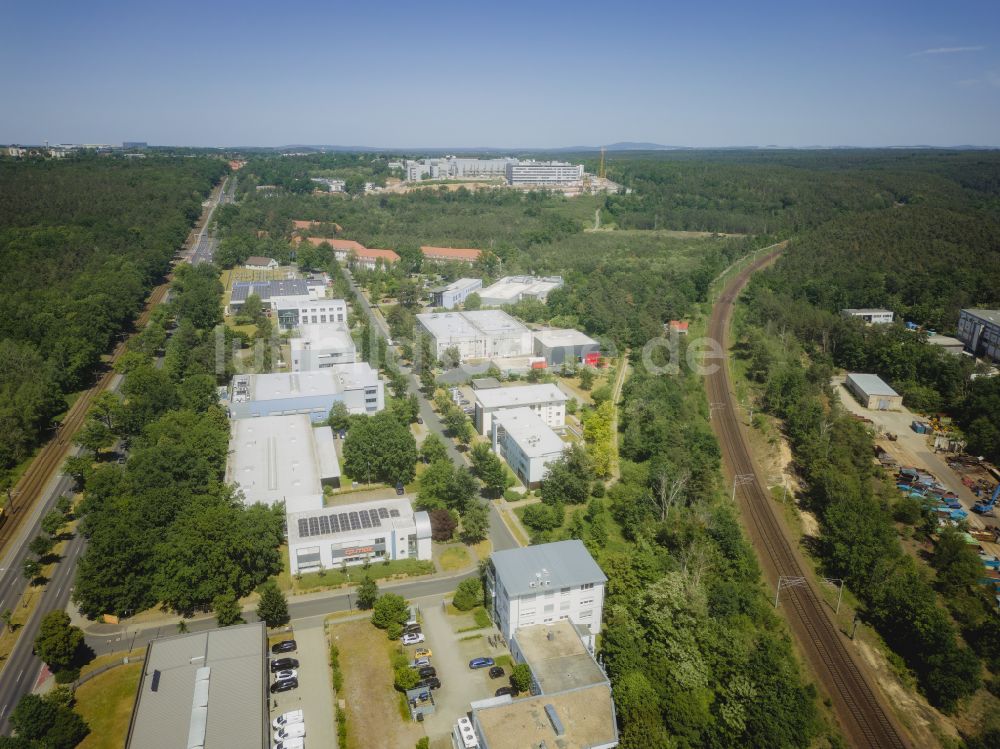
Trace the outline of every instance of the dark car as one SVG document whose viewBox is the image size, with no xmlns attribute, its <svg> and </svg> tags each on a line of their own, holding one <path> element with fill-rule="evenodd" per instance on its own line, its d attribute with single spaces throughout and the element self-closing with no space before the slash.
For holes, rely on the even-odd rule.
<svg viewBox="0 0 1000 749">
<path fill-rule="evenodd" d="M 494 679 L 502 677 L 505 675 L 504 669 L 499 666 L 494 666 L 490 668 L 489 673 L 490 678 Z"/>
<path fill-rule="evenodd" d="M 500 688 L 495 691 L 495 696 L 500 697 L 506 695 L 513 697 L 517 695 L 517 691 L 514 687 L 510 686 L 506 686 Z"/>
<path fill-rule="evenodd" d="M 436 669 L 432 666 L 425 666 L 418 669 L 418 673 L 421 678 L 428 678 L 436 676 Z"/>
<path fill-rule="evenodd" d="M 495 664 L 494 660 L 489 657 L 481 657 L 470 660 L 469 664 L 469 669 L 476 669 L 494 666 Z"/>
<path fill-rule="evenodd" d="M 288 691 L 298 687 L 298 678 L 290 678 L 288 679 L 280 680 L 271 685 L 270 690 L 271 694 Z"/>
<path fill-rule="evenodd" d="M 417 687 L 422 688 L 436 689 L 440 688 L 441 684 L 440 679 L 436 677 L 429 677 L 418 682 Z"/>
<path fill-rule="evenodd" d="M 292 652 L 297 650 L 297 645 L 295 640 L 285 640 L 274 644 L 271 648 L 271 652 L 276 654 L 279 653 L 283 653 Z"/>
<path fill-rule="evenodd" d="M 421 633 L 421 628 L 420 624 L 409 624 L 404 626 L 403 634 L 416 634 Z"/>
<path fill-rule="evenodd" d="M 404 486 L 402 482 L 398 482 L 395 488 L 397 496 L 398 495 L 403 495 L 404 493 Z"/>
<path fill-rule="evenodd" d="M 294 669 L 299 667 L 299 661 L 293 658 L 286 658 L 273 659 L 270 663 L 270 669 L 272 673 L 286 669 Z"/>
</svg>

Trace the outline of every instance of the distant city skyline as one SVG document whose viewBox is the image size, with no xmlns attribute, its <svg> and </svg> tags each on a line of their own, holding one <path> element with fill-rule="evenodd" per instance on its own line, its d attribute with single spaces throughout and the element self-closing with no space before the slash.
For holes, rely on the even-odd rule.
<svg viewBox="0 0 1000 749">
<path fill-rule="evenodd" d="M 9 75 L 0 111 L 0 143 L 117 143 L 142 140 L 154 145 L 218 147 L 312 145 L 366 146 L 398 151 L 468 148 L 538 150 L 636 141 L 683 147 L 1000 146 L 1000 5 L 960 0 L 947 5 L 921 0 L 875 4 L 852 1 L 815 8 L 785 0 L 748 4 L 728 0 L 686 8 L 651 2 L 546 4 L 514 0 L 494 9 L 456 2 L 351 4 L 294 0 L 279 6 L 260 2 L 195 4 L 188 0 L 148 7 L 120 2 L 58 3 L 45 9 L 17 0 L 5 7 L 6 36 L 0 60 Z"/>
</svg>

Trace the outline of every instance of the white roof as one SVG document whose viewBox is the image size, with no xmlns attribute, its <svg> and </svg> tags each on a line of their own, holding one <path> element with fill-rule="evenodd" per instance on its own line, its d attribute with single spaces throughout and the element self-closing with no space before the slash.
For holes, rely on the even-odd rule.
<svg viewBox="0 0 1000 749">
<path fill-rule="evenodd" d="M 293 351 L 308 348 L 312 350 L 335 351 L 355 351 L 355 345 L 347 324 L 342 322 L 335 322 L 331 323 L 303 325 L 299 326 L 299 336 L 291 339 L 290 344 Z"/>
<path fill-rule="evenodd" d="M 852 373 L 847 375 L 849 381 L 854 382 L 859 389 L 869 396 L 883 396 L 898 397 L 898 393 L 894 390 L 878 376 L 873 374 L 866 374 Z"/>
<path fill-rule="evenodd" d="M 476 390 L 474 394 L 477 403 L 486 409 L 525 406 L 538 403 L 559 402 L 565 402 L 569 397 L 553 384 L 534 384 Z"/>
<path fill-rule="evenodd" d="M 528 458 L 543 458 L 560 453 L 569 446 L 530 408 L 521 407 L 497 412 L 493 417 L 493 429 L 501 427 Z"/>
<path fill-rule="evenodd" d="M 288 542 L 290 547 L 298 543 L 309 543 L 320 539 L 349 541 L 356 538 L 367 538 L 373 536 L 376 529 L 415 532 L 418 538 L 430 537 L 429 515 L 424 511 L 415 512 L 407 498 L 398 498 L 323 507 L 297 512 L 286 513 Z M 310 517 L 318 521 L 322 516 L 329 519 L 324 523 L 309 523 Z M 361 521 L 360 512 L 368 513 L 367 523 Z M 370 515 L 373 511 L 379 518 L 374 523 Z M 338 519 L 336 523 L 329 520 L 332 515 Z"/>
<path fill-rule="evenodd" d="M 440 341 L 475 339 L 481 338 L 482 334 L 478 328 L 467 320 L 462 312 L 448 312 L 446 313 L 424 313 L 416 315 L 417 319 L 430 334 Z"/>
<path fill-rule="evenodd" d="M 250 400 L 261 401 L 310 396 L 336 395 L 348 390 L 378 385 L 378 373 L 365 362 L 357 362 L 334 365 L 320 370 L 304 372 L 258 374 L 239 376 L 247 378 L 249 382 Z"/>
<path fill-rule="evenodd" d="M 501 303 L 514 302 L 521 294 L 528 294 L 532 296 L 543 296 L 552 290 L 561 286 L 563 282 L 560 277 L 550 277 L 542 278 L 531 276 L 509 276 L 500 279 L 483 290 L 480 296 L 484 299 L 497 300 Z"/>
<path fill-rule="evenodd" d="M 498 333 L 509 333 L 520 334 L 528 331 L 526 326 L 502 310 L 477 310 L 462 313 L 467 321 L 484 333 L 490 335 L 494 335 Z"/>
<path fill-rule="evenodd" d="M 480 288 L 482 285 L 482 280 L 477 278 L 460 278 L 441 288 L 441 291 L 450 291 L 463 290 L 467 288 Z"/>
<path fill-rule="evenodd" d="M 534 333 L 534 338 L 543 345 L 549 348 L 553 348 L 583 346 L 595 346 L 599 343 L 585 334 L 574 329 L 550 329 L 548 330 L 541 330 Z"/>
</svg>

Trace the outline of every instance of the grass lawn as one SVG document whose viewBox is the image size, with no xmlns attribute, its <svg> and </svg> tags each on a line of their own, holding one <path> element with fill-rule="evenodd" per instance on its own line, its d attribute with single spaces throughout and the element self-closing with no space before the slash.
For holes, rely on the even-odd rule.
<svg viewBox="0 0 1000 749">
<path fill-rule="evenodd" d="M 85 665 L 81 669 L 81 677 L 102 667 L 110 663 L 120 663 L 125 656 L 132 658 L 143 656 L 146 650 L 145 646 L 134 649 L 128 653 L 120 652 L 99 656 Z"/>
<path fill-rule="evenodd" d="M 90 734 L 79 744 L 77 749 L 119 749 L 124 745 L 138 684 L 142 671 L 142 663 L 135 663 L 112 669 L 95 677 L 78 688 L 75 693 L 76 708 L 91 729 Z"/>
<path fill-rule="evenodd" d="M 442 550 L 438 559 L 442 571 L 453 571 L 462 569 L 469 565 L 469 556 L 465 546 L 448 546 Z"/>
<path fill-rule="evenodd" d="M 388 565 L 380 562 L 373 563 L 367 570 L 360 566 L 349 567 L 346 574 L 340 570 L 327 570 L 323 572 L 314 572 L 302 575 L 300 579 L 292 579 L 293 586 L 298 592 L 320 590 L 326 588 L 337 587 L 345 583 L 358 584 L 366 574 L 377 580 L 398 576 L 416 576 L 435 573 L 434 562 L 411 559 L 391 561 Z"/>
</svg>

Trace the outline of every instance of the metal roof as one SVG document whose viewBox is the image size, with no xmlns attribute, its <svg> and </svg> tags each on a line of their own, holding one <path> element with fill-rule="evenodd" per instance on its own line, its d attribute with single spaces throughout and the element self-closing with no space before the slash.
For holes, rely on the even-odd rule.
<svg viewBox="0 0 1000 749">
<path fill-rule="evenodd" d="M 531 408 L 527 406 L 500 410 L 493 415 L 493 429 L 502 428 L 515 443 L 523 454 L 529 458 L 557 458 L 568 446 Z"/>
<path fill-rule="evenodd" d="M 871 374 L 864 374 L 852 373 L 847 376 L 849 381 L 855 383 L 856 386 L 869 396 L 883 396 L 898 397 L 899 394 L 895 391 L 877 375 Z"/>
<path fill-rule="evenodd" d="M 548 348 L 570 347 L 583 346 L 597 346 L 598 342 L 581 332 L 574 329 L 550 329 L 537 331 L 533 333 L 535 340 Z"/>
<path fill-rule="evenodd" d="M 543 583 L 542 589 L 556 590 L 563 587 L 574 587 L 586 583 L 603 584 L 608 579 L 579 539 L 563 541 L 493 552 L 491 558 L 496 574 L 496 579 L 512 598 L 539 591 L 538 582 L 549 580 L 548 586 Z"/>
<path fill-rule="evenodd" d="M 994 325 L 1000 325 L 1000 310 L 974 309 L 963 309 L 962 312 L 981 319 Z"/>
<path fill-rule="evenodd" d="M 476 402 L 486 409 L 521 406 L 526 406 L 534 404 L 554 402 L 563 403 L 569 399 L 556 385 L 548 383 L 530 385 L 522 385 L 506 387 L 490 387 L 478 390 L 474 393 Z"/>
</svg>

